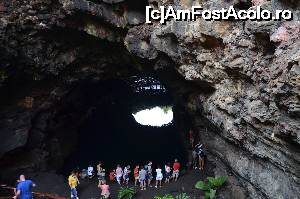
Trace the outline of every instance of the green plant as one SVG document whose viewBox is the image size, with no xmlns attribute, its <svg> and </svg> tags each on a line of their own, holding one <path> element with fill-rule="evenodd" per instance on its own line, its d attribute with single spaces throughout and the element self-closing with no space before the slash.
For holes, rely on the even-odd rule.
<svg viewBox="0 0 300 199">
<path fill-rule="evenodd" d="M 226 179 L 226 177 L 225 176 L 222 176 L 218 177 L 207 177 L 207 182 L 203 181 L 198 181 L 195 186 L 198 189 L 204 190 L 205 192 L 205 199 L 211 199 L 215 198 L 216 194 L 216 192 L 217 188 L 221 186 L 225 183 Z"/>
<path fill-rule="evenodd" d="M 123 187 L 125 188 L 121 188 L 118 193 L 118 198 L 121 199 L 125 199 L 125 198 L 129 199 L 133 198 L 133 197 L 136 193 L 134 189 L 135 188 L 131 188 Z"/>
<path fill-rule="evenodd" d="M 177 199 L 190 199 L 190 195 L 189 197 L 186 193 L 182 193 L 178 195 L 174 198 Z"/>
<path fill-rule="evenodd" d="M 167 194 L 163 196 L 155 196 L 154 199 L 174 199 L 174 197 L 172 195 L 168 194 Z"/>
<path fill-rule="evenodd" d="M 154 199 L 190 199 L 190 195 L 189 197 L 186 193 L 182 193 L 174 197 L 172 195 L 168 194 L 167 194 L 163 196 L 155 196 Z"/>
<path fill-rule="evenodd" d="M 161 108 L 164 112 L 166 114 L 170 111 L 172 110 L 172 106 L 162 106 Z"/>
</svg>

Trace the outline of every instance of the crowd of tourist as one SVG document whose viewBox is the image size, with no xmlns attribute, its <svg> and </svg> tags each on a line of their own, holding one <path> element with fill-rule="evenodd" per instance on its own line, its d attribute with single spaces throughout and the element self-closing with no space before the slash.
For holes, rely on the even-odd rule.
<svg viewBox="0 0 300 199">
<path fill-rule="evenodd" d="M 109 173 L 108 180 L 117 182 L 120 185 L 128 185 L 131 176 L 133 176 L 134 184 L 135 186 L 139 186 L 141 190 L 146 190 L 147 187 L 153 187 L 153 174 L 155 174 L 155 180 L 154 187 L 158 188 L 162 187 L 163 182 L 167 184 L 172 180 L 175 182 L 178 180 L 180 172 L 181 165 L 177 159 L 175 159 L 172 165 L 169 163 L 165 164 L 164 167 L 158 166 L 153 171 L 153 165 L 150 160 L 147 165 L 136 165 L 132 172 L 130 165 L 128 165 L 123 168 L 119 165 Z M 79 177 L 83 179 L 86 178 L 91 179 L 97 176 L 99 182 L 98 186 L 101 190 L 101 196 L 104 198 L 110 198 L 110 188 L 106 181 L 106 171 L 103 166 L 101 162 L 99 162 L 95 170 L 92 165 L 89 165 L 88 168 L 81 171 L 78 169 L 73 170 L 68 178 L 68 182 L 71 192 L 71 199 L 78 199 L 77 188 L 79 184 Z M 192 160 L 191 165 L 193 169 L 198 169 L 203 170 L 206 156 L 206 153 L 202 144 L 199 143 L 194 146 L 194 140 L 192 132 L 189 132 L 190 138 L 190 142 L 192 149 Z M 36 185 L 30 180 L 26 180 L 24 175 L 21 175 L 17 181 L 14 198 L 25 199 L 32 199 L 32 194 L 31 189 Z"/>
<path fill-rule="evenodd" d="M 108 177 L 110 181 L 114 181 L 120 185 L 128 185 L 130 178 L 131 174 L 133 171 L 134 183 L 135 186 L 139 186 L 142 190 L 146 190 L 147 187 L 152 187 L 154 178 L 152 173 L 155 173 L 155 180 L 154 187 L 157 188 L 162 187 L 162 181 L 164 180 L 165 183 L 169 183 L 171 179 L 172 180 L 177 181 L 179 177 L 179 173 L 181 165 L 177 159 L 175 159 L 172 168 L 170 163 L 164 164 L 164 171 L 161 166 L 157 166 L 153 171 L 153 165 L 150 160 L 147 165 L 136 165 L 132 172 L 130 164 L 123 168 L 118 164 L 115 169 L 110 172 Z M 110 195 L 109 186 L 106 181 L 106 173 L 103 167 L 101 162 L 99 162 L 95 171 L 91 164 L 87 169 L 83 169 L 80 173 L 79 170 L 74 170 L 71 174 L 68 179 L 69 185 L 71 189 L 71 198 L 78 199 L 76 187 L 77 187 L 79 183 L 78 177 L 90 179 L 97 175 L 99 182 L 98 186 L 101 190 L 101 196 L 108 199 Z"/>
<path fill-rule="evenodd" d="M 130 165 L 128 165 L 123 168 L 119 165 L 109 173 L 108 179 L 111 181 L 114 181 L 120 185 L 128 185 L 132 173 L 133 171 L 134 185 L 139 186 L 141 190 L 146 190 L 147 187 L 152 187 L 154 178 L 152 174 L 155 174 L 155 180 L 154 187 L 158 188 L 162 187 L 162 182 L 169 183 L 172 179 L 175 183 L 178 180 L 180 172 L 181 165 L 177 159 L 175 159 L 173 164 L 168 163 L 163 166 L 165 167 L 157 166 L 153 171 L 153 165 L 150 160 L 147 165 L 136 165 L 132 171 Z M 76 188 L 79 183 L 78 176 L 82 178 L 88 178 L 90 179 L 97 175 L 99 182 L 98 186 L 101 190 L 101 196 L 108 199 L 110 195 L 109 186 L 106 181 L 106 172 L 101 162 L 99 162 L 95 171 L 91 164 L 87 169 L 84 169 L 80 172 L 75 170 L 69 177 L 69 184 L 71 188 L 71 198 L 77 199 L 77 193 Z M 192 155 L 193 156 L 192 165 L 193 168 L 203 170 L 204 168 L 204 160 L 206 156 L 203 145 L 199 143 L 195 146 L 193 146 Z"/>
</svg>

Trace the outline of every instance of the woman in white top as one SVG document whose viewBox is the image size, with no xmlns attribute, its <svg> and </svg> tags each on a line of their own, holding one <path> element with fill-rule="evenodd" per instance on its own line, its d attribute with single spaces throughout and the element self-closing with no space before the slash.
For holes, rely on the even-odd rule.
<svg viewBox="0 0 300 199">
<path fill-rule="evenodd" d="M 120 184 L 121 186 L 121 180 L 123 175 L 123 171 L 120 165 L 117 165 L 116 174 L 116 179 L 119 185 Z"/>
<path fill-rule="evenodd" d="M 159 187 L 158 186 L 158 182 L 159 183 L 161 188 L 162 184 L 162 181 L 163 177 L 162 170 L 159 165 L 158 168 L 156 170 L 156 184 L 155 188 Z"/>
</svg>

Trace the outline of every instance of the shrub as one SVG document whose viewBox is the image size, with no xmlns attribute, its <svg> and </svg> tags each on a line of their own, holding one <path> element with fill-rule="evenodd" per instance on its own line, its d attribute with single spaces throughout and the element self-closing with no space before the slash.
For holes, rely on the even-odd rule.
<svg viewBox="0 0 300 199">
<path fill-rule="evenodd" d="M 207 177 L 207 182 L 202 181 L 198 181 L 195 186 L 198 189 L 204 190 L 205 192 L 205 199 L 211 199 L 215 198 L 216 194 L 216 189 L 224 184 L 226 180 L 226 177 L 222 176 L 218 177 Z"/>
<path fill-rule="evenodd" d="M 174 197 L 172 195 L 168 194 L 167 194 L 163 196 L 155 196 L 154 199 L 174 199 Z"/>
<path fill-rule="evenodd" d="M 172 195 L 168 194 L 167 194 L 163 196 L 155 196 L 154 199 L 190 199 L 190 195 L 189 197 L 186 193 L 182 193 L 174 197 Z"/>
<path fill-rule="evenodd" d="M 186 193 L 182 193 L 178 195 L 174 198 L 177 199 L 190 199 L 190 195 L 189 197 Z"/>
<path fill-rule="evenodd" d="M 118 193 L 118 198 L 121 199 L 129 199 L 133 198 L 133 197 L 136 193 L 134 189 L 135 188 L 121 188 Z"/>
</svg>

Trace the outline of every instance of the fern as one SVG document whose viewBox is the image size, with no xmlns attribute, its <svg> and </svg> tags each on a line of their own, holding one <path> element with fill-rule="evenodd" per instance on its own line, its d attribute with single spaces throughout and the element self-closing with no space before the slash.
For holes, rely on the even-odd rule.
<svg viewBox="0 0 300 199">
<path fill-rule="evenodd" d="M 189 197 L 186 193 L 183 193 L 179 194 L 179 195 L 174 198 L 176 199 L 190 199 L 190 195 Z"/>
<path fill-rule="evenodd" d="M 133 197 L 136 193 L 134 189 L 135 188 L 121 188 L 118 193 L 118 198 L 121 199 L 129 199 L 133 198 Z"/>
<path fill-rule="evenodd" d="M 174 199 L 174 197 L 172 195 L 168 194 L 167 194 L 163 196 L 155 196 L 154 199 Z"/>
</svg>

